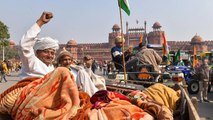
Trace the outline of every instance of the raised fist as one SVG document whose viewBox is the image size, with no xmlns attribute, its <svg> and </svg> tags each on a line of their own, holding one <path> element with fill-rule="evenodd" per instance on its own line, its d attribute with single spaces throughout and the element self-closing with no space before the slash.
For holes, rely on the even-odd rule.
<svg viewBox="0 0 213 120">
<path fill-rule="evenodd" d="M 37 23 L 40 27 L 44 24 L 48 23 L 53 17 L 53 13 L 49 12 L 45 12 L 47 11 L 43 12 L 41 16 L 37 21 Z"/>
<path fill-rule="evenodd" d="M 46 23 L 50 21 L 51 18 L 53 18 L 53 14 L 50 12 L 43 12 L 40 18 L 41 20 L 42 18 L 42 21 Z"/>
</svg>

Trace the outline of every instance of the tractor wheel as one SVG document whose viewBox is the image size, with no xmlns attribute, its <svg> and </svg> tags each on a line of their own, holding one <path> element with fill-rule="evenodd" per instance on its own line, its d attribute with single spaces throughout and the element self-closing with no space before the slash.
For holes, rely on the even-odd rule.
<svg viewBox="0 0 213 120">
<path fill-rule="evenodd" d="M 199 82 L 195 80 L 193 80 L 189 82 L 188 85 L 188 92 L 191 94 L 197 94 L 199 91 Z"/>
</svg>

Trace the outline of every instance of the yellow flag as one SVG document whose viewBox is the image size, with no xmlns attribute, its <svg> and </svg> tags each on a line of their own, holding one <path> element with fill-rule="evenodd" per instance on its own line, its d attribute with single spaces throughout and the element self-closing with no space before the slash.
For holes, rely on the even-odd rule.
<svg viewBox="0 0 213 120">
<path fill-rule="evenodd" d="M 194 47 L 193 50 L 194 48 L 193 54 L 194 52 L 193 57 L 193 68 L 198 64 L 198 60 L 196 51 L 196 47 L 194 45 Z"/>
</svg>

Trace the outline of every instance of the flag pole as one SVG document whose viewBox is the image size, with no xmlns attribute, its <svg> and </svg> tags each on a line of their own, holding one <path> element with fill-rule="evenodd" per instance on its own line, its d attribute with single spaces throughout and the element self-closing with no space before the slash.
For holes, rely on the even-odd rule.
<svg viewBox="0 0 213 120">
<path fill-rule="evenodd" d="M 125 39 L 124 38 L 123 33 L 123 23 L 122 18 L 121 5 L 119 2 L 119 0 L 118 1 L 119 9 L 120 19 L 121 33 L 121 40 Z M 124 80 L 126 81 L 127 80 L 126 75 L 126 66 L 125 62 L 124 49 L 124 40 L 122 43 L 122 48 L 123 56 L 122 54 L 123 59 L 123 63 L 124 73 Z"/>
<path fill-rule="evenodd" d="M 196 50 L 196 46 L 194 44 L 193 49 L 193 68 L 195 68 L 198 63 L 197 54 Z"/>
</svg>

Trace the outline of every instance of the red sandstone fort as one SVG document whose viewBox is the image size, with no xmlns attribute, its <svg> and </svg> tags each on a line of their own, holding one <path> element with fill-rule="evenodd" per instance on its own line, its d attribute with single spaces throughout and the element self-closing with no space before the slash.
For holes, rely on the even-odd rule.
<svg viewBox="0 0 213 120">
<path fill-rule="evenodd" d="M 73 56 L 74 59 L 78 60 L 82 60 L 83 56 L 88 55 L 92 56 L 94 59 L 101 63 L 105 60 L 110 61 L 111 59 L 110 49 L 114 46 L 114 40 L 116 36 L 121 34 L 120 31 L 121 31 L 119 25 L 115 24 L 112 28 L 112 32 L 108 34 L 108 42 L 104 43 L 84 43 L 79 44 L 74 40 L 70 40 L 65 44 L 60 44 L 60 48 L 58 52 L 58 53 L 64 49 L 62 48 L 66 48 L 67 51 L 70 51 Z M 154 23 L 152 27 L 153 29 L 154 30 L 147 33 L 146 28 L 146 22 L 144 22 L 144 28 L 129 28 L 128 23 L 126 23 L 126 33 L 124 33 L 125 42 L 125 46 L 135 46 L 139 44 L 140 40 L 141 37 L 142 39 L 144 35 L 147 34 L 147 40 L 148 44 L 158 44 L 162 45 L 164 40 L 163 41 L 163 37 L 164 31 L 160 29 L 162 27 L 159 22 Z M 167 41 L 170 51 L 176 52 L 179 48 L 182 51 L 187 51 L 193 53 L 193 48 L 195 45 L 198 56 L 202 51 L 210 51 L 213 47 L 213 40 L 204 40 L 197 34 L 193 36 L 191 40 L 179 41 Z M 14 42 L 10 42 L 10 46 L 15 46 L 16 49 L 17 47 Z M 162 51 L 160 50 L 156 51 L 161 55 L 162 55 Z"/>
<path fill-rule="evenodd" d="M 111 57 L 110 50 L 114 45 L 114 40 L 116 36 L 121 34 L 119 25 L 115 24 L 112 28 L 112 32 L 108 34 L 108 42 L 106 43 L 97 43 L 79 44 L 74 40 L 70 40 L 65 44 L 61 44 L 60 47 L 61 51 L 64 47 L 73 54 L 74 59 L 82 60 L 83 56 L 86 55 L 90 55 L 96 60 L 100 62 L 102 62 L 105 60 L 111 60 Z M 189 51 L 193 52 L 193 48 L 195 45 L 198 54 L 202 52 L 203 51 L 208 51 L 212 49 L 213 49 L 213 41 L 211 40 L 203 40 L 202 37 L 201 37 L 196 34 L 196 35 L 192 37 L 191 42 L 190 40 L 186 41 L 167 41 L 169 46 L 170 51 L 176 51 L 179 49 L 185 51 Z M 124 34 L 125 42 L 125 46 L 130 46 L 128 45 L 134 46 L 138 45 L 140 41 L 140 38 L 144 36 L 146 32 L 146 22 L 145 23 L 145 28 L 130 28 L 128 27 L 128 23 L 126 23 L 126 33 Z M 159 22 L 157 22 L 152 25 L 153 31 L 147 33 L 147 40 L 148 44 L 158 44 L 162 45 L 163 43 L 163 35 L 164 31 L 161 30 L 161 26 Z M 162 54 L 162 51 L 158 51 L 159 54 Z"/>
</svg>

